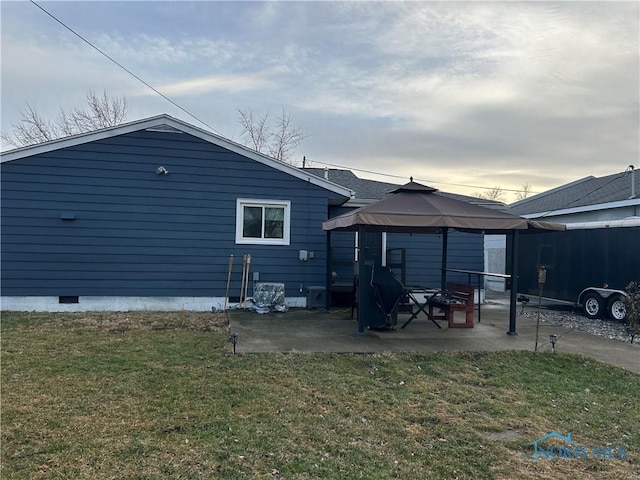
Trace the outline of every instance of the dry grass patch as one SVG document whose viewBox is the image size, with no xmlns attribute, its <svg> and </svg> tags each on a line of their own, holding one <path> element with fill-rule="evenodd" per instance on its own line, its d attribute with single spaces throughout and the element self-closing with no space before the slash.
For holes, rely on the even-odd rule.
<svg viewBox="0 0 640 480">
<path fill-rule="evenodd" d="M 223 333 L 228 329 L 228 319 L 224 313 L 214 314 L 206 312 L 141 312 L 97 312 L 63 313 L 52 314 L 46 313 L 15 313 L 5 314 L 5 321 L 11 325 L 21 322 L 21 327 L 28 330 L 44 331 L 58 329 L 62 327 L 77 331 L 82 330 L 109 333 L 156 330 L 187 330 Z"/>
</svg>

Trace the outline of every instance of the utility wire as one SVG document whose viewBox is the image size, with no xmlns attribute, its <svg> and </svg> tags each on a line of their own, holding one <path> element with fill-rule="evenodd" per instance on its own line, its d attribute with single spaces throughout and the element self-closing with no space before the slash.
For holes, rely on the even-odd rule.
<svg viewBox="0 0 640 480">
<path fill-rule="evenodd" d="M 184 108 L 127 68 L 74 30 L 33 0 L 29 1 L 51 18 L 109 60 L 110 61 L 160 96 L 179 109 L 217 134 L 223 135 L 207 123 Z M 399 175 L 388 174 L 334 164 L 316 161 L 320 164 L 353 170 L 371 174 L 402 179 L 407 178 Z M 483 189 L 488 190 L 495 187 L 487 187 L 454 183 L 423 179 L 416 179 L 422 182 L 429 183 L 434 183 L 459 187 Z M 521 193 L 526 190 L 514 189 L 500 188 L 500 191 Z M 530 191 L 529 193 L 540 193 L 538 192 Z"/>
<path fill-rule="evenodd" d="M 155 88 L 147 82 L 127 68 L 100 49 L 64 23 L 48 11 L 33 0 L 30 0 L 31 3 L 51 18 L 91 47 L 97 51 L 113 63 L 166 100 L 179 109 L 217 134 L 223 135 L 204 121 L 197 117 Z"/>
<path fill-rule="evenodd" d="M 330 163 L 312 160 L 314 162 L 319 164 L 352 170 L 371 174 L 407 180 L 405 176 L 382 173 L 369 170 L 361 169 Z M 484 189 L 492 189 L 495 187 L 487 187 L 470 185 L 447 182 L 416 178 L 414 177 L 415 180 L 426 183 L 435 183 L 460 187 Z M 525 192 L 525 190 L 517 189 L 500 188 L 501 191 L 510 192 Z M 538 192 L 528 191 L 531 193 L 540 193 Z"/>
<path fill-rule="evenodd" d="M 547 212 L 539 218 L 542 218 L 551 215 L 555 214 L 559 210 L 563 210 L 585 198 L 590 195 L 604 188 L 612 183 L 617 180 L 628 174 L 633 167 L 631 166 L 606 183 L 595 189 L 573 200 L 562 207 Z"/>
</svg>

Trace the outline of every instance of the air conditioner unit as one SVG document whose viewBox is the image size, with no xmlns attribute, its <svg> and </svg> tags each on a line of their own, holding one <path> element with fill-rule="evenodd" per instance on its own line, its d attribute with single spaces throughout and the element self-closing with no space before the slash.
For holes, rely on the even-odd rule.
<svg viewBox="0 0 640 480">
<path fill-rule="evenodd" d="M 307 309 L 325 308 L 326 304 L 326 290 L 324 286 L 309 286 L 307 288 L 306 305 Z"/>
</svg>

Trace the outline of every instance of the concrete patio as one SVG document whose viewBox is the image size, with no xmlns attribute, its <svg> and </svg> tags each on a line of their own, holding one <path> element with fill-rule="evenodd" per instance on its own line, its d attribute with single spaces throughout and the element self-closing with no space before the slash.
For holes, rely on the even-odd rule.
<svg viewBox="0 0 640 480">
<path fill-rule="evenodd" d="M 508 303 L 506 297 L 499 296 L 482 305 L 480 324 L 476 319 L 475 328 L 447 328 L 447 322 L 440 321 L 441 330 L 422 314 L 403 329 L 399 328 L 409 317 L 407 313 L 399 315 L 397 329 L 384 331 L 367 330 L 364 334 L 357 334 L 357 320 L 350 318 L 350 309 L 333 309 L 328 313 L 323 310 L 292 309 L 284 313 L 259 314 L 248 310 L 233 310 L 229 312 L 230 331 L 238 334 L 236 353 L 289 352 L 352 352 L 359 353 L 382 352 L 413 352 L 534 350 L 536 325 L 536 320 L 518 315 L 516 336 L 507 335 L 509 320 Z M 615 365 L 640 374 L 640 346 L 540 323 L 538 351 L 550 352 L 549 334 L 555 334 L 559 336 L 556 348 L 558 352 L 580 353 L 608 364 Z"/>
</svg>

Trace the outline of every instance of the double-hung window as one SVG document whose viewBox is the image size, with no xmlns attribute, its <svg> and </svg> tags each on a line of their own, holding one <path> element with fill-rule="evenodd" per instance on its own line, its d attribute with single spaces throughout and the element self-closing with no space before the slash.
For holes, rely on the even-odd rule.
<svg viewBox="0 0 640 480">
<path fill-rule="evenodd" d="M 237 199 L 236 224 L 236 244 L 290 245 L 290 201 L 245 199 Z"/>
</svg>

